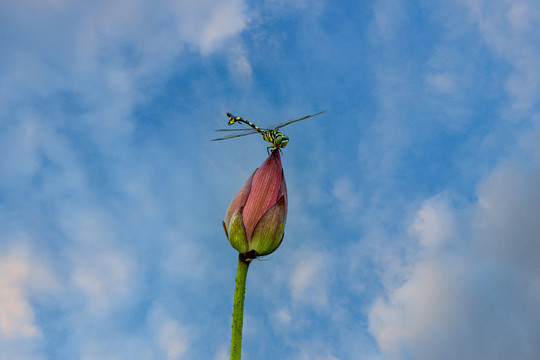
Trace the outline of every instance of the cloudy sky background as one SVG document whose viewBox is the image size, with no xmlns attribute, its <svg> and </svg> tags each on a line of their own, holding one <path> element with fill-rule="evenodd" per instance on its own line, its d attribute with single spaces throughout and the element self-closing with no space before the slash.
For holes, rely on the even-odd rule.
<svg viewBox="0 0 540 360">
<path fill-rule="evenodd" d="M 245 359 L 537 359 L 540 349 L 540 3 L 536 0 L 343 1 L 245 1 L 240 0 L 128 1 L 9 0 L 0 2 L 0 350 L 2 360 L 228 359 L 232 302 L 237 256 L 224 237 L 221 222 L 233 194 L 266 157 L 266 144 L 257 136 L 218 142 L 209 141 L 225 123 L 227 110 L 263 126 L 323 110 L 327 113 L 283 129 L 291 140 L 282 157 L 289 194 L 289 213 L 283 246 L 266 261 L 254 261 L 248 274 L 243 349 Z"/>
</svg>

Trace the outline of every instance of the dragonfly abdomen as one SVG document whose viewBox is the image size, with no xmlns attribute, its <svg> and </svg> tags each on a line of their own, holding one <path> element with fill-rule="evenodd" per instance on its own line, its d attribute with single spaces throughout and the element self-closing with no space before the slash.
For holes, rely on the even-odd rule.
<svg viewBox="0 0 540 360">
<path fill-rule="evenodd" d="M 263 134 L 264 131 L 254 124 L 247 120 L 237 116 L 235 116 L 229 113 L 226 113 L 229 119 L 228 125 L 230 126 L 231 125 L 238 122 L 244 123 L 248 125 L 259 132 L 259 133 Z"/>
</svg>

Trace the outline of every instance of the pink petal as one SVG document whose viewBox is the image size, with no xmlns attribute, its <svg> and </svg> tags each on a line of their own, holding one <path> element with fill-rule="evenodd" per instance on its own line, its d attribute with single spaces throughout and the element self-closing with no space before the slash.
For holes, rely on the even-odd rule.
<svg viewBox="0 0 540 360">
<path fill-rule="evenodd" d="M 250 241 L 254 230 L 258 222 L 268 209 L 276 203 L 278 195 L 282 186 L 283 172 L 279 155 L 277 151 L 271 154 L 262 165 L 254 174 L 250 193 L 243 210 L 243 218 L 248 241 Z"/>
<path fill-rule="evenodd" d="M 230 220 L 232 216 L 240 207 L 244 206 L 248 198 L 252 185 L 252 181 L 255 174 L 256 170 L 244 184 L 232 200 L 227 210 L 224 223 L 228 225 Z"/>
</svg>

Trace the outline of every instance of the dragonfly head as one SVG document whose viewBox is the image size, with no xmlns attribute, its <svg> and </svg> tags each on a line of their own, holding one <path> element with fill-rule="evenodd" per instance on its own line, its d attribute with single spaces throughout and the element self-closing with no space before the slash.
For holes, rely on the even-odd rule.
<svg viewBox="0 0 540 360">
<path fill-rule="evenodd" d="M 289 138 L 288 137 L 281 134 L 280 134 L 275 138 L 275 142 L 278 147 L 283 148 L 288 144 L 289 140 Z"/>
</svg>

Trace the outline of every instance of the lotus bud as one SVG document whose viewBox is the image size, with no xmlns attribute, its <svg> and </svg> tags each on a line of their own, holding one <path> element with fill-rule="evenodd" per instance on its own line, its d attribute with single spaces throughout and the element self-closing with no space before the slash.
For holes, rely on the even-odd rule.
<svg viewBox="0 0 540 360">
<path fill-rule="evenodd" d="M 232 200 L 227 211 L 223 224 L 226 235 L 231 245 L 240 253 L 251 259 L 269 254 L 275 251 L 283 240 L 287 211 L 287 191 L 279 151 L 275 149 L 262 165 L 252 174 Z"/>
</svg>

